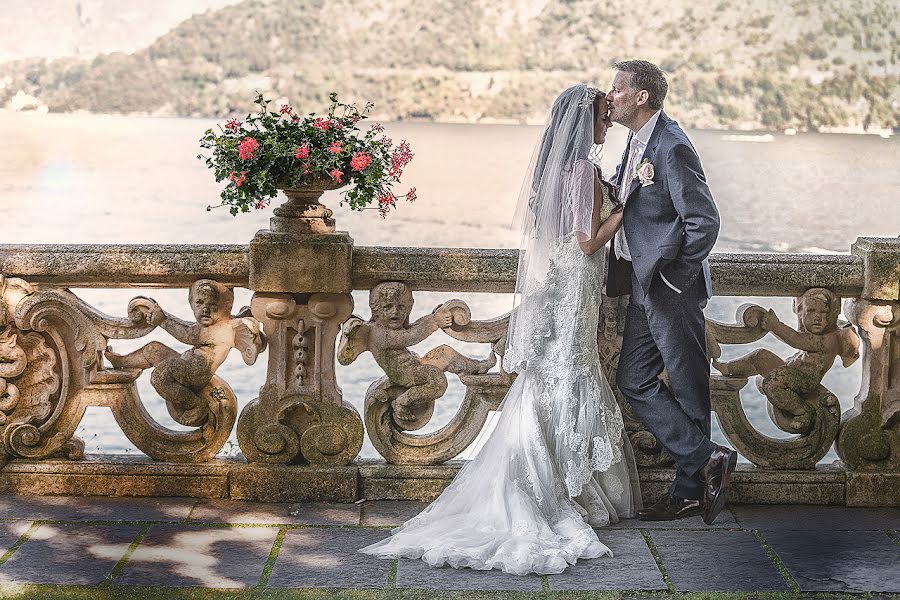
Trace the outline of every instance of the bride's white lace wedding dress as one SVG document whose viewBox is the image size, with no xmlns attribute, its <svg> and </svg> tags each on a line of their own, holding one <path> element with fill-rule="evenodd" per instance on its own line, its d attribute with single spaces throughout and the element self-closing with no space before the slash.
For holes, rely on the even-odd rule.
<svg viewBox="0 0 900 600">
<path fill-rule="evenodd" d="M 578 560 L 612 554 L 592 529 L 632 516 L 640 503 L 634 461 L 617 402 L 600 366 L 597 345 L 597 329 L 605 267 L 603 251 L 586 257 L 578 241 L 592 237 L 594 229 L 595 194 L 602 189 L 606 203 L 610 197 L 587 159 L 594 136 L 593 100 L 597 91 L 580 84 L 565 91 L 554 104 L 550 120 L 536 152 L 520 202 L 525 235 L 517 276 L 517 297 L 521 303 L 512 313 L 503 368 L 518 374 L 502 404 L 494 427 L 473 460 L 466 464 L 438 499 L 383 540 L 360 551 L 384 558 L 420 558 L 430 565 L 502 570 L 514 574 L 557 574 Z"/>
<path fill-rule="evenodd" d="M 502 570 L 514 574 L 562 572 L 570 563 L 611 553 L 592 529 L 633 516 L 638 498 L 633 463 L 620 411 L 600 367 L 596 339 L 604 267 L 603 252 L 584 257 L 574 235 L 563 239 L 553 254 L 545 289 L 532 291 L 524 300 L 539 317 L 531 331 L 532 343 L 504 360 L 507 369 L 519 372 L 502 405 L 497 425 L 474 459 L 465 465 L 442 495 L 418 515 L 393 531 L 391 537 L 361 550 L 385 558 L 421 558 L 430 565 Z"/>
</svg>

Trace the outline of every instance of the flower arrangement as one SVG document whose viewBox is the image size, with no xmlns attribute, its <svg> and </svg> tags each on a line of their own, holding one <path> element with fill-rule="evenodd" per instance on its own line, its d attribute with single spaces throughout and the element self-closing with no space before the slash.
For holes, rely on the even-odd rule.
<svg viewBox="0 0 900 600">
<path fill-rule="evenodd" d="M 323 189 L 335 189 L 352 183 L 352 188 L 344 192 L 344 199 L 352 209 L 362 210 L 375 203 L 383 218 L 403 198 L 410 202 L 416 199 L 416 188 L 397 196 L 392 189 L 414 156 L 406 140 L 394 146 L 379 123 L 362 132 L 358 126 L 374 105 L 368 102 L 362 112 L 354 106 L 339 102 L 335 93 L 331 93 L 327 116 L 299 116 L 290 105 L 282 105 L 277 112 L 269 110 L 270 101 L 259 93 L 254 101 L 259 109 L 242 120 L 230 119 L 218 132 L 208 129 L 200 140 L 201 148 L 212 150 L 212 156 L 197 155 L 214 173 L 217 182 L 229 180 L 221 194 L 222 206 L 229 206 L 232 215 L 266 207 L 279 189 L 313 186 Z"/>
</svg>

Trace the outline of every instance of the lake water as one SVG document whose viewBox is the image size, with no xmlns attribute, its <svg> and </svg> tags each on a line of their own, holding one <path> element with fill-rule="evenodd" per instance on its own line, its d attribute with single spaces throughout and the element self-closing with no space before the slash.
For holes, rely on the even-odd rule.
<svg viewBox="0 0 900 600">
<path fill-rule="evenodd" d="M 269 222 L 270 210 L 232 217 L 223 209 L 206 212 L 206 206 L 217 203 L 220 187 L 198 159 L 197 139 L 214 121 L 81 115 L 25 115 L 0 112 L 0 127 L 5 139 L 0 148 L 0 215 L 4 233 L 2 243 L 210 243 L 245 244 Z M 868 136 L 811 134 L 758 136 L 716 131 L 689 131 L 702 160 L 722 216 L 722 229 L 715 251 L 846 253 L 857 236 L 897 236 L 900 230 L 899 140 Z M 402 205 L 384 221 L 374 210 L 356 213 L 339 206 L 339 192 L 329 192 L 323 201 L 335 210 L 339 229 L 349 231 L 357 245 L 509 248 L 518 245 L 518 233 L 509 227 L 524 172 L 540 130 L 530 126 L 387 123 L 388 134 L 395 140 L 409 139 L 416 155 L 402 182 L 418 188 L 418 202 Z M 150 294 L 167 310 L 183 318 L 191 319 L 186 290 L 90 290 L 73 290 L 107 314 L 124 315 L 129 298 Z M 120 432 L 106 408 L 89 408 L 80 431 L 89 452 L 138 452 Z M 452 296 L 468 301 L 475 319 L 487 319 L 507 312 L 512 304 L 508 294 L 417 293 L 414 319 Z M 218 372 L 233 386 L 241 407 L 253 398 L 265 377 L 265 356 L 248 368 L 234 352 Z M 346 398 L 361 411 L 366 387 L 381 374 L 367 353 L 349 367 L 339 367 L 338 378 Z M 795 324 L 788 299 L 713 298 L 706 311 L 710 318 L 732 322 L 737 305 L 749 300 L 775 309 L 786 323 Z M 824 381 L 848 409 L 860 385 L 859 362 L 848 370 L 835 365 Z M 446 423 L 455 412 L 464 390 L 452 374 L 447 396 L 439 402 L 430 431 Z M 763 400 L 754 389 L 747 389 L 744 404 L 753 423 L 767 434 L 784 437 L 766 418 Z M 149 412 L 164 425 L 178 429 L 150 385 L 148 371 L 138 383 Z M 625 129 L 613 127 L 601 162 L 609 173 L 624 148 Z M 450 343 L 473 356 L 484 356 L 486 348 L 456 342 L 439 333 L 414 348 L 420 352 L 441 343 Z M 112 342 L 116 351 L 129 351 L 154 338 L 180 349 L 185 348 L 162 332 L 141 340 Z M 366 293 L 354 293 L 357 315 L 369 317 Z M 767 337 L 764 344 L 785 357 L 790 349 Z M 249 304 L 250 292 L 236 289 L 235 307 Z M 746 350 L 728 348 L 725 357 L 737 356 Z M 362 455 L 376 456 L 367 440 Z"/>
</svg>

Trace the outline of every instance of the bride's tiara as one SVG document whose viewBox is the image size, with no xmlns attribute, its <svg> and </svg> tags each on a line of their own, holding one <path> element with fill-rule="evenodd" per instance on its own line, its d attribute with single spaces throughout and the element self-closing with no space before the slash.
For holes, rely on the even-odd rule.
<svg viewBox="0 0 900 600">
<path fill-rule="evenodd" d="M 606 95 L 598 88 L 587 85 L 583 95 L 578 106 L 585 107 L 592 105 L 597 95 L 600 94 L 602 98 Z"/>
</svg>

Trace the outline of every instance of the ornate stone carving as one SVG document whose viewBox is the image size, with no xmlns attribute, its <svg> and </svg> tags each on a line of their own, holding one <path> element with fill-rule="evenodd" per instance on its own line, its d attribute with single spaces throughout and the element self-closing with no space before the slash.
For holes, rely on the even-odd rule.
<svg viewBox="0 0 900 600">
<path fill-rule="evenodd" d="M 900 303 L 852 299 L 845 302 L 844 310 L 851 322 L 858 328 L 863 344 L 863 376 L 861 389 L 855 400 L 853 407 L 844 413 L 837 441 L 837 452 L 843 462 L 854 470 L 882 470 L 896 473 L 900 468 Z"/>
<path fill-rule="evenodd" d="M 364 434 L 362 420 L 353 406 L 344 401 L 334 373 L 335 342 L 341 325 L 352 313 L 353 301 L 349 294 L 309 294 L 255 293 L 251 305 L 252 314 L 261 321 L 269 336 L 270 347 L 267 379 L 258 398 L 249 403 L 239 416 L 237 432 L 239 444 L 248 461 L 287 464 L 307 463 L 318 464 L 347 464 L 357 456 L 361 448 Z"/>
<path fill-rule="evenodd" d="M 363 352 L 370 351 L 386 376 L 373 383 L 366 394 L 365 413 L 366 425 L 372 443 L 387 461 L 397 464 L 437 464 L 456 456 L 472 442 L 480 431 L 490 410 L 497 409 L 512 378 L 505 374 L 486 374 L 496 363 L 495 353 L 508 327 L 508 317 L 482 322 L 471 322 L 471 312 L 463 301 L 452 300 L 438 307 L 430 314 L 410 324 L 409 319 L 414 300 L 410 288 L 401 282 L 384 282 L 374 287 L 370 294 L 371 319 L 366 321 L 354 316 L 347 321 L 342 330 L 338 357 L 341 364 L 349 365 Z M 463 402 L 451 422 L 436 432 L 426 435 L 411 435 L 404 432 L 420 429 L 430 421 L 437 401 L 448 387 L 447 372 L 457 374 L 467 389 Z M 407 348 L 426 339 L 440 328 L 455 338 L 471 342 L 491 343 L 495 346 L 485 360 L 477 360 L 464 356 L 449 346 L 442 344 L 420 357 Z"/>
<path fill-rule="evenodd" d="M 635 454 L 635 459 L 639 466 L 648 467 L 658 467 L 671 466 L 674 462 L 652 433 L 646 430 L 627 402 L 617 386 L 616 377 L 622 344 L 628 296 L 611 298 L 603 294 L 601 305 L 597 339 L 600 362 L 622 412 L 624 424 Z"/>
<path fill-rule="evenodd" d="M 796 330 L 781 322 L 773 311 L 751 304 L 740 306 L 737 316 L 738 324 L 728 325 L 709 321 L 709 327 L 712 332 L 712 365 L 726 377 L 712 377 L 712 393 L 716 414 L 725 435 L 740 452 L 756 465 L 774 468 L 812 468 L 827 452 L 836 437 L 839 421 L 839 400 L 820 383 L 838 355 L 846 368 L 858 358 L 859 337 L 849 324 L 838 321 L 841 300 L 832 292 L 823 288 L 811 288 L 793 302 L 799 325 Z M 740 392 L 750 376 L 756 376 L 757 388 L 768 398 L 768 413 L 778 429 L 798 436 L 787 440 L 777 440 L 761 434 L 748 421 L 740 403 Z M 747 343 L 758 340 L 769 332 L 798 351 L 785 360 L 767 349 L 758 349 L 740 358 L 729 361 L 720 361 L 716 343 Z"/>
</svg>

